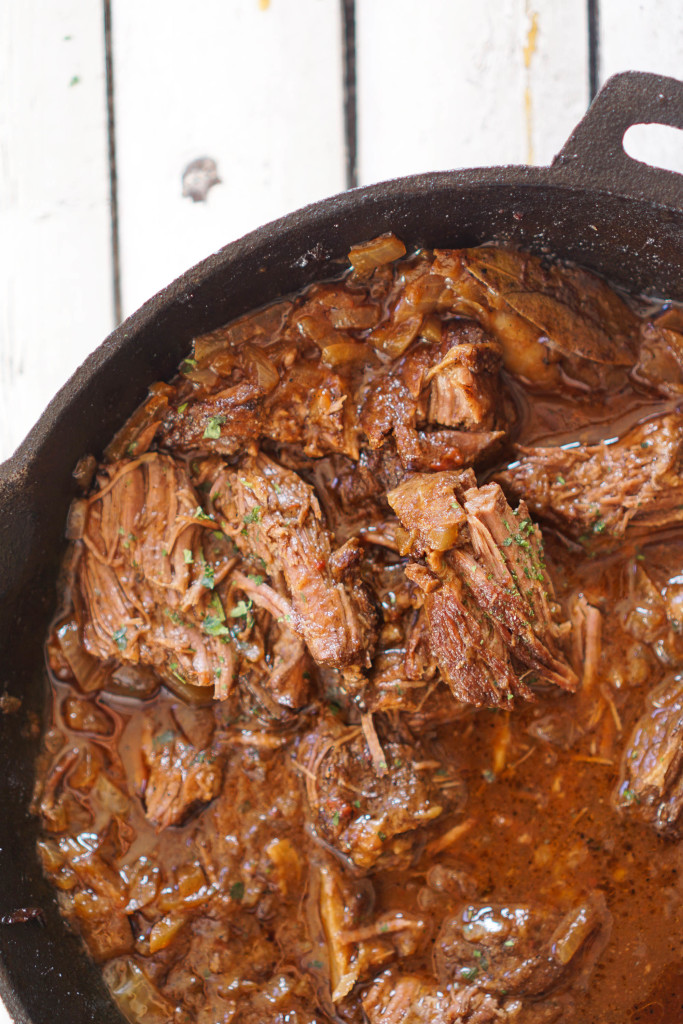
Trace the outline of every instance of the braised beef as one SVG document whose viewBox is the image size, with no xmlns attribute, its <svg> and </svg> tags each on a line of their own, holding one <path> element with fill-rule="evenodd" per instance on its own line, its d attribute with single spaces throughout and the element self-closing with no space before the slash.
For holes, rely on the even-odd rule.
<svg viewBox="0 0 683 1024">
<path fill-rule="evenodd" d="M 647 700 L 647 709 L 636 724 L 624 750 L 619 781 L 615 796 L 616 805 L 624 813 L 635 816 L 648 823 L 660 834 L 680 838 L 683 833 L 683 680 L 677 677 L 661 684 L 650 693 Z"/>
<path fill-rule="evenodd" d="M 360 868 L 368 869 L 380 859 L 390 860 L 406 856 L 418 836 L 413 833 L 456 807 L 463 797 L 463 788 L 452 789 L 453 776 L 448 766 L 421 754 L 419 745 L 401 742 L 377 732 L 371 715 L 358 726 L 344 726 L 333 716 L 326 716 L 313 732 L 304 737 L 297 757 L 306 777 L 306 792 L 312 819 L 322 838 Z"/>
<path fill-rule="evenodd" d="M 683 481 L 680 463 L 683 434 L 683 414 L 674 413 L 647 420 L 618 439 L 596 445 L 573 444 L 566 447 L 519 448 L 519 460 L 497 475 L 506 492 L 518 498 L 523 497 L 535 515 L 574 536 L 603 536 L 620 537 L 674 526 L 683 520 Z"/>
<path fill-rule="evenodd" d="M 59 609 L 45 646 L 52 693 L 32 806 L 42 822 L 37 849 L 62 913 L 100 964 L 114 1000 L 133 1024 L 554 1024 L 626 1024 L 652 1007 L 676 1006 L 683 896 L 680 880 L 683 809 L 683 545 L 680 465 L 683 313 L 623 296 L 583 269 L 498 246 L 412 253 L 392 234 L 352 247 L 349 272 L 197 338 L 174 380 L 157 384 L 97 460 L 84 456 L 76 470 L 81 493 L 70 509 Z"/>
<path fill-rule="evenodd" d="M 503 705 L 519 696 L 530 699 L 533 694 L 525 678 L 533 674 L 570 691 L 578 684 L 560 644 L 570 625 L 561 623 L 543 551 L 540 532 L 533 524 L 523 501 L 513 512 L 496 483 L 477 489 L 471 474 L 433 474 L 411 478 L 387 496 L 409 534 L 404 547 L 418 558 L 405 570 L 424 595 L 429 645 L 445 680 L 459 699 L 475 705 Z"/>
</svg>

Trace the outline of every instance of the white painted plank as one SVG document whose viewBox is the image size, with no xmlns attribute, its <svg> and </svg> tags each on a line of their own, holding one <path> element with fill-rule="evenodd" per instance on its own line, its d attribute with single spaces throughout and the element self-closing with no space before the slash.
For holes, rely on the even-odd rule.
<svg viewBox="0 0 683 1024">
<path fill-rule="evenodd" d="M 79 0 L 51 0 L 49 4 L 26 0 L 0 5 L 0 459 L 9 455 L 37 418 L 52 395 L 112 327 L 109 199 L 102 15 L 100 5 Z"/>
<path fill-rule="evenodd" d="M 600 78 L 602 82 L 615 73 L 627 70 L 646 71 L 683 79 L 683 5 L 680 0 L 657 0 L 656 5 L 649 0 L 600 0 L 599 29 Z M 683 132 L 656 131 L 648 132 L 630 132 L 627 150 L 634 157 L 683 173 Z"/>
<path fill-rule="evenodd" d="M 243 233 L 273 218 L 344 187 L 343 107 L 340 5 L 336 0 L 202 0 L 190 7 L 180 0 L 113 0 L 113 17 L 123 301 L 127 313 L 195 262 Z M 182 197 L 181 174 L 190 161 L 205 156 L 215 159 L 222 182 L 211 189 L 205 203 Z"/>
<path fill-rule="evenodd" d="M 357 0 L 357 24 L 360 178 L 363 183 L 420 171 L 508 163 L 549 163 L 586 109 L 588 96 L 586 0 L 499 0 L 495 3 L 474 3 L 464 0 Z"/>
</svg>

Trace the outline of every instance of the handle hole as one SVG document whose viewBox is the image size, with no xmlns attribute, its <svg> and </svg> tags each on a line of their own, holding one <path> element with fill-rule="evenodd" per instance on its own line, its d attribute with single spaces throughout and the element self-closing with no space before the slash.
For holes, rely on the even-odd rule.
<svg viewBox="0 0 683 1024">
<path fill-rule="evenodd" d="M 635 160 L 653 166 L 683 173 L 683 130 L 667 125 L 649 123 L 632 125 L 625 133 L 623 140 L 623 146 L 626 153 Z"/>
</svg>

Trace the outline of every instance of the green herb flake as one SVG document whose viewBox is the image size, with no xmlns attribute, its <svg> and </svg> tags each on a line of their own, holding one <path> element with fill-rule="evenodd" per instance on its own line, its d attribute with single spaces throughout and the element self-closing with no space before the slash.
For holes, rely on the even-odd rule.
<svg viewBox="0 0 683 1024">
<path fill-rule="evenodd" d="M 231 899 L 239 903 L 243 898 L 245 890 L 245 886 L 243 882 L 239 881 L 234 883 L 230 886 L 229 894 Z"/>
<path fill-rule="evenodd" d="M 203 439 L 218 439 L 221 435 L 221 427 L 225 422 L 225 416 L 212 416 L 209 419 L 203 434 Z"/>
<path fill-rule="evenodd" d="M 357 799 L 353 801 L 353 805 L 356 809 L 360 809 L 361 805 L 360 800 Z"/>
<path fill-rule="evenodd" d="M 196 368 L 197 362 L 195 358 L 189 357 L 182 362 L 181 368 L 181 372 L 186 373 Z"/>
<path fill-rule="evenodd" d="M 485 781 L 490 784 L 494 783 L 496 779 L 495 773 L 490 769 L 486 769 L 482 771 L 482 775 Z"/>
<path fill-rule="evenodd" d="M 229 613 L 230 617 L 235 618 L 243 617 L 248 614 L 253 605 L 251 599 L 246 602 L 244 600 L 240 600 L 235 607 L 231 609 Z"/>
<path fill-rule="evenodd" d="M 566 481 L 564 477 L 560 474 L 558 474 L 556 478 L 556 483 L 560 485 L 565 485 Z"/>
<path fill-rule="evenodd" d="M 112 634 L 112 639 L 120 651 L 125 651 L 127 644 L 127 626 L 122 626 Z"/>
<path fill-rule="evenodd" d="M 205 617 L 202 623 L 203 632 L 211 636 L 227 636 L 231 635 L 229 630 L 223 623 L 221 619 L 214 615 L 208 614 Z"/>
<path fill-rule="evenodd" d="M 188 406 L 188 402 L 187 401 L 179 405 L 177 409 L 177 413 L 182 416 L 185 412 Z"/>
<path fill-rule="evenodd" d="M 516 939 L 513 937 L 507 939 L 503 942 L 503 946 L 506 948 L 510 948 L 514 947 L 516 943 Z"/>
<path fill-rule="evenodd" d="M 214 567 L 205 562 L 202 562 L 203 572 L 200 582 L 202 586 L 210 590 L 213 590 L 215 585 L 214 572 Z"/>
<path fill-rule="evenodd" d="M 479 973 L 479 969 L 476 965 L 472 967 L 466 967 L 460 968 L 460 975 L 463 979 L 467 981 L 471 981 L 475 979 Z"/>
<path fill-rule="evenodd" d="M 606 525 L 603 519 L 599 518 L 593 525 L 593 533 L 601 533 L 606 529 Z"/>
<path fill-rule="evenodd" d="M 340 816 L 339 811 L 335 811 L 333 815 L 332 816 L 332 822 L 335 827 L 339 825 L 340 820 Z"/>
<path fill-rule="evenodd" d="M 183 556 L 185 564 L 193 564 L 194 560 L 192 552 L 190 549 L 183 549 Z"/>
<path fill-rule="evenodd" d="M 207 514 L 201 506 L 197 506 L 192 514 L 192 518 L 202 521 L 213 521 L 214 517 L 212 514 Z"/>
<path fill-rule="evenodd" d="M 243 520 L 245 524 L 259 523 L 260 519 L 260 506 L 256 506 L 248 512 L 243 516 Z"/>
<path fill-rule="evenodd" d="M 153 747 L 161 747 L 173 742 L 175 738 L 175 735 L 172 730 L 167 730 L 153 739 Z"/>
</svg>

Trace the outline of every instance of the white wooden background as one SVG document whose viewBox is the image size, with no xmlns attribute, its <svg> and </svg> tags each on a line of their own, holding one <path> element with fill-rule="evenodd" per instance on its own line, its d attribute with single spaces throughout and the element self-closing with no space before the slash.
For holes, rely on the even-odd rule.
<svg viewBox="0 0 683 1024">
<path fill-rule="evenodd" d="M 103 3 L 111 18 L 110 47 L 118 185 L 120 304 L 124 316 L 196 261 L 260 223 L 346 187 L 342 0 L 103 0 L 0 0 L 0 459 L 10 455 L 60 385 L 115 325 L 117 313 L 110 201 L 109 131 Z M 358 182 L 362 184 L 417 171 L 504 163 L 549 163 L 589 102 L 589 0 L 355 0 Z M 619 69 L 648 70 L 683 78 L 683 3 L 679 0 L 594 0 L 598 9 L 597 76 L 600 82 Z M 202 203 L 182 195 L 182 173 L 192 159 L 212 157 L 220 179 Z M 634 154 L 683 170 L 683 144 L 669 137 L 641 140 L 634 130 L 628 144 Z"/>
</svg>

